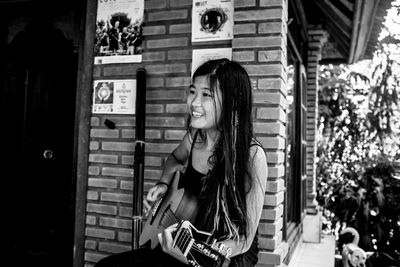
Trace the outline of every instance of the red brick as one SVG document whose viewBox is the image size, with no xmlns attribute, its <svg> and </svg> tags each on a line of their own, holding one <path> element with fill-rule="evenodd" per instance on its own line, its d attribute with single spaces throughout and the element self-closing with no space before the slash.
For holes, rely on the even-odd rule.
<svg viewBox="0 0 400 267">
<path fill-rule="evenodd" d="M 104 76 L 121 76 L 132 75 L 136 75 L 136 73 L 137 67 L 133 65 L 127 65 L 129 64 L 122 66 L 108 66 L 103 69 Z"/>
<path fill-rule="evenodd" d="M 103 167 L 102 170 L 102 175 L 109 176 L 129 177 L 133 177 L 133 171 L 134 170 L 125 168 L 107 167 Z"/>
<path fill-rule="evenodd" d="M 176 77 L 166 78 L 166 86 L 169 87 L 189 87 L 191 83 L 191 81 L 190 77 L 186 77 L 187 76 L 183 77 Z"/>
<path fill-rule="evenodd" d="M 258 24 L 258 32 L 261 34 L 270 34 L 274 33 L 278 34 L 282 34 L 283 28 L 283 23 L 281 22 L 264 22 L 266 23 L 262 23 Z"/>
<path fill-rule="evenodd" d="M 135 126 L 135 118 L 134 118 L 130 116 L 121 117 L 117 117 L 113 116 L 114 117 L 104 117 L 102 118 L 103 124 L 105 120 L 108 119 L 114 123 L 115 123 L 115 126 L 119 126 L 123 127 L 128 126 Z"/>
<path fill-rule="evenodd" d="M 145 62 L 149 62 L 164 61 L 166 56 L 164 51 L 160 52 L 149 52 L 143 53 L 142 57 L 142 61 Z"/>
<path fill-rule="evenodd" d="M 133 152 L 134 150 L 134 145 L 133 143 L 121 142 L 102 142 L 102 150 L 107 151 L 118 151 Z"/>
<path fill-rule="evenodd" d="M 283 52 L 279 50 L 270 50 L 266 51 L 259 51 L 258 54 L 258 61 L 261 62 L 266 62 L 281 61 L 283 57 Z"/>
<path fill-rule="evenodd" d="M 156 90 L 152 91 L 147 91 L 146 98 L 149 100 L 178 100 L 183 101 L 183 98 L 184 100 L 186 94 L 184 90 Z"/>
<path fill-rule="evenodd" d="M 178 34 L 187 33 L 191 33 L 191 24 L 189 23 L 185 23 L 187 24 L 173 24 L 169 26 L 169 33 L 172 34 Z"/>
<path fill-rule="evenodd" d="M 128 207 L 123 206 L 119 207 L 119 210 L 118 215 L 122 217 L 130 217 L 131 219 L 132 215 L 132 211 L 133 211 L 132 207 Z"/>
<path fill-rule="evenodd" d="M 123 203 L 132 204 L 132 194 L 113 193 L 110 193 L 104 192 L 102 193 L 101 194 L 101 200 L 104 201 L 108 201 L 118 203 Z"/>
<path fill-rule="evenodd" d="M 173 7 L 191 7 L 193 3 L 193 1 L 191 0 L 170 0 L 170 6 Z"/>
<path fill-rule="evenodd" d="M 146 120 L 146 125 L 149 126 L 168 127 L 184 127 L 186 122 L 185 118 L 179 117 L 148 117 Z"/>
<path fill-rule="evenodd" d="M 235 11 L 234 16 L 234 21 L 236 22 L 245 21 L 264 20 L 269 19 L 267 20 L 278 19 L 283 19 L 284 17 L 283 11 L 280 7 L 276 9 L 267 9 L 253 10 L 239 11 Z"/>
<path fill-rule="evenodd" d="M 87 199 L 90 200 L 98 200 L 99 198 L 99 193 L 96 191 L 87 191 Z"/>
<path fill-rule="evenodd" d="M 246 7 L 254 7 L 256 5 L 256 1 L 254 0 L 235 0 L 234 3 L 235 8 L 241 7 L 239 8 Z"/>
<path fill-rule="evenodd" d="M 154 74 L 159 75 L 171 73 L 186 73 L 188 69 L 187 68 L 186 64 L 164 64 L 160 65 L 151 65 L 146 68 L 147 72 L 149 75 Z"/>
<path fill-rule="evenodd" d="M 149 22 L 162 21 L 169 20 L 173 20 L 184 19 L 188 17 L 188 10 L 186 9 L 182 9 L 180 10 L 170 10 L 166 11 L 166 10 L 158 12 L 149 12 L 147 17 Z"/>
<path fill-rule="evenodd" d="M 175 47 L 186 46 L 188 45 L 188 38 L 186 37 L 180 37 L 178 38 L 169 38 L 165 39 L 149 40 L 146 42 L 147 46 L 148 49 L 165 48 Z"/>
<path fill-rule="evenodd" d="M 88 170 L 88 174 L 91 175 L 99 175 L 100 173 L 100 168 L 97 166 L 89 166 Z"/>
<path fill-rule="evenodd" d="M 106 217 L 100 217 L 99 225 L 101 226 L 113 228 L 124 229 L 130 229 L 132 228 L 132 224 L 131 220 L 121 219 L 117 219 Z"/>
<path fill-rule="evenodd" d="M 167 5 L 166 0 L 148 0 L 144 1 L 145 6 L 145 10 L 149 10 L 165 8 Z"/>
<path fill-rule="evenodd" d="M 99 126 L 100 120 L 98 117 L 91 117 L 91 126 Z"/>
<path fill-rule="evenodd" d="M 104 163 L 117 164 L 118 162 L 118 156 L 114 155 L 102 154 L 89 154 L 89 162 Z"/>
<path fill-rule="evenodd" d="M 150 77 L 146 79 L 146 86 L 149 88 L 156 88 L 163 87 L 164 85 L 164 79 L 162 78 L 154 77 Z"/>
<path fill-rule="evenodd" d="M 166 107 L 166 112 L 169 113 L 182 113 L 187 114 L 188 112 L 188 108 L 187 104 L 167 104 Z"/>
<path fill-rule="evenodd" d="M 146 150 L 147 152 L 158 153 L 170 153 L 177 147 L 178 143 L 150 143 L 146 144 Z"/>
<path fill-rule="evenodd" d="M 86 240 L 85 243 L 85 248 L 89 249 L 94 250 L 97 248 L 97 242 L 92 240 Z"/>
<path fill-rule="evenodd" d="M 246 65 L 244 66 L 250 76 L 255 75 L 262 75 L 279 76 L 281 77 L 286 74 L 284 69 L 282 65 L 278 64 L 271 64 L 267 65 L 266 64 L 262 65 Z"/>
<path fill-rule="evenodd" d="M 86 218 L 86 224 L 91 225 L 95 225 L 96 223 L 96 216 L 87 215 Z"/>
<path fill-rule="evenodd" d="M 245 34 L 255 34 L 256 32 L 256 24 L 254 23 L 243 23 L 241 24 L 235 24 L 234 27 L 234 35 Z"/>
<path fill-rule="evenodd" d="M 171 60 L 179 60 L 188 59 L 192 59 L 192 50 L 183 49 L 181 50 L 172 50 L 168 51 L 168 59 Z"/>
<path fill-rule="evenodd" d="M 119 253 L 127 251 L 131 248 L 130 245 L 124 245 L 115 243 L 107 242 L 100 242 L 99 245 L 99 250 L 102 251 L 109 252 L 113 254 Z"/>
<path fill-rule="evenodd" d="M 121 181 L 120 185 L 120 189 L 125 190 L 131 190 L 132 192 L 133 186 L 133 182 L 131 181 Z"/>
<path fill-rule="evenodd" d="M 86 236 L 102 238 L 113 239 L 115 238 L 115 232 L 110 230 L 101 229 L 95 228 L 87 227 L 85 233 Z"/>
<path fill-rule="evenodd" d="M 167 140 L 182 140 L 184 136 L 187 132 L 186 130 L 166 130 L 165 133 L 165 137 L 163 137 Z"/>
<path fill-rule="evenodd" d="M 86 208 L 87 212 L 94 213 L 111 215 L 115 215 L 117 214 L 117 210 L 116 206 L 106 205 L 98 204 L 88 203 Z"/>
<path fill-rule="evenodd" d="M 233 54 L 233 60 L 240 62 L 251 62 L 255 60 L 255 55 L 254 51 L 234 51 Z"/>
<path fill-rule="evenodd" d="M 282 7 L 285 3 L 285 1 L 283 0 L 260 0 L 260 6 L 263 7 Z"/>
<path fill-rule="evenodd" d="M 92 187 L 107 188 L 117 188 L 117 181 L 114 179 L 109 179 L 93 178 L 89 178 L 88 183 L 88 185 Z"/>
<path fill-rule="evenodd" d="M 99 142 L 95 141 L 91 141 L 90 144 L 90 150 L 94 151 L 92 150 L 98 150 L 99 148 Z"/>
<path fill-rule="evenodd" d="M 131 242 L 132 238 L 132 235 L 130 231 L 129 232 L 125 232 L 119 231 L 118 234 L 118 241 L 125 242 Z"/>
<path fill-rule="evenodd" d="M 235 38 L 232 43 L 234 49 L 235 48 L 264 48 L 262 49 L 275 47 L 277 48 L 284 49 L 284 45 L 283 38 L 279 36 L 270 36 L 268 37 L 259 37 L 247 38 L 249 37 Z"/>
<path fill-rule="evenodd" d="M 146 113 L 149 114 L 154 113 L 158 114 L 159 113 L 163 113 L 164 111 L 164 106 L 161 104 L 146 104 Z"/>
<path fill-rule="evenodd" d="M 143 35 L 145 36 L 158 35 L 162 35 L 166 33 L 166 27 L 163 25 L 159 25 L 155 26 L 144 26 L 143 29 Z"/>
</svg>

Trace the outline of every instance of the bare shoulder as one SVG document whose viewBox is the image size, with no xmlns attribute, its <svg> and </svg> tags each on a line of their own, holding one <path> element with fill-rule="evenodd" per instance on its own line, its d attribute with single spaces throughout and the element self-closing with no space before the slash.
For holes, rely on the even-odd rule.
<svg viewBox="0 0 400 267">
<path fill-rule="evenodd" d="M 249 150 L 250 158 L 250 160 L 254 166 L 255 163 L 256 165 L 261 164 L 267 164 L 267 160 L 265 152 L 263 148 L 259 143 L 255 141 L 255 142 L 252 143 Z"/>
<path fill-rule="evenodd" d="M 264 150 L 262 146 L 258 144 L 250 146 L 250 171 L 252 175 L 252 179 L 256 181 L 256 184 L 259 184 L 264 191 L 265 191 L 268 174 L 267 158 Z"/>
<path fill-rule="evenodd" d="M 183 163 L 185 163 L 188 158 L 189 154 L 190 154 L 191 144 L 193 140 L 192 139 L 188 133 L 186 133 L 182 140 L 172 153 L 175 158 L 176 159 Z"/>
</svg>

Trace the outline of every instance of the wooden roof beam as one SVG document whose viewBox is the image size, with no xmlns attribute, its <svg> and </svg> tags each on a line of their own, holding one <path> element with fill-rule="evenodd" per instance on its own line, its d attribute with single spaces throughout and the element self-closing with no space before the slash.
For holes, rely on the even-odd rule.
<svg viewBox="0 0 400 267">
<path fill-rule="evenodd" d="M 344 6 L 352 12 L 354 11 L 354 4 L 352 3 L 348 0 L 339 0 Z"/>
<path fill-rule="evenodd" d="M 334 5 L 328 0 L 313 0 L 314 2 L 320 9 L 324 14 L 326 18 L 329 18 L 332 22 L 336 24 L 343 34 L 350 38 L 350 34 L 352 29 L 352 23 L 350 19 L 345 15 Z"/>
<path fill-rule="evenodd" d="M 355 7 L 353 22 L 352 35 L 349 54 L 349 64 L 359 61 L 363 57 L 367 47 L 375 20 L 375 16 L 377 11 L 380 0 L 373 1 L 367 0 L 356 0 Z"/>
<path fill-rule="evenodd" d="M 347 56 L 349 55 L 350 42 L 350 38 L 348 38 L 342 35 L 340 31 L 335 24 L 329 21 L 325 22 L 327 23 L 328 30 L 330 33 L 330 38 L 335 41 L 337 45 L 337 49 L 342 53 Z"/>
</svg>

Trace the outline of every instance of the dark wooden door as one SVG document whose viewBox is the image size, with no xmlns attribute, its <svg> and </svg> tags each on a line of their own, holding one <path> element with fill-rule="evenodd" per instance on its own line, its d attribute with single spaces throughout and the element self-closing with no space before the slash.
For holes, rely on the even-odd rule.
<svg viewBox="0 0 400 267">
<path fill-rule="evenodd" d="M 16 262 L 14 266 L 22 265 L 35 266 L 72 266 L 74 211 L 74 190 L 73 153 L 77 60 L 77 55 L 73 50 L 72 42 L 68 41 L 61 31 L 44 22 L 31 23 L 24 31 L 17 34 L 7 49 L 6 75 L 2 94 L 7 116 L 3 121 L 7 128 L 5 135 L 7 158 L 6 196 L 8 200 L 9 230 L 7 245 Z"/>
</svg>

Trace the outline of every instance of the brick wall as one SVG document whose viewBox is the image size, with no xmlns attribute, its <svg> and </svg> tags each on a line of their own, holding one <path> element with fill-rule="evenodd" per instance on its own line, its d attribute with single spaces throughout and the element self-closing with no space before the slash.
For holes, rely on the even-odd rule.
<svg viewBox="0 0 400 267">
<path fill-rule="evenodd" d="M 307 208 L 315 208 L 317 204 L 316 201 L 316 164 L 315 160 L 316 156 L 316 144 L 315 135 L 317 130 L 318 102 L 318 85 L 319 65 L 319 61 L 321 58 L 323 44 L 327 41 L 327 33 L 322 29 L 320 25 L 309 25 L 308 31 L 309 45 L 308 58 L 307 75 L 308 79 L 307 86 L 307 109 L 306 128 L 307 154 L 306 158 L 307 168 L 307 187 L 306 191 L 307 199 Z"/>
<path fill-rule="evenodd" d="M 286 82 L 286 64 L 287 0 L 235 0 L 234 29 L 234 41 L 219 41 L 214 44 L 191 44 L 191 12 L 192 0 L 153 0 L 145 2 L 144 51 L 142 64 L 116 64 L 94 66 L 93 79 L 133 79 L 137 68 L 144 67 L 147 72 L 145 187 L 145 192 L 159 178 L 164 161 L 185 133 L 186 108 L 185 101 L 185 90 L 190 83 L 192 49 L 228 47 L 233 47 L 233 59 L 240 62 L 247 70 L 251 78 L 254 91 L 254 130 L 257 138 L 263 145 L 267 154 L 269 171 L 268 183 L 264 209 L 259 229 L 259 266 L 279 266 L 287 252 L 286 243 L 282 241 L 284 185 Z M 85 244 L 85 258 L 86 266 L 90 266 L 106 255 L 129 250 L 131 243 L 131 228 L 133 176 L 133 159 L 135 135 L 135 118 L 131 116 L 93 114 L 91 121 L 89 166 L 88 171 L 87 212 Z M 107 118 L 116 124 L 115 129 L 107 129 L 103 123 Z"/>
</svg>

